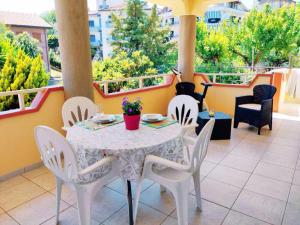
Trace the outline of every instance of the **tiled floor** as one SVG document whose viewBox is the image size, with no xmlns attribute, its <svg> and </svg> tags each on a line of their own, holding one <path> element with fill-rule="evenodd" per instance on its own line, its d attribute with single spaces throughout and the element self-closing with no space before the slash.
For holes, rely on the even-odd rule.
<svg viewBox="0 0 300 225">
<path fill-rule="evenodd" d="M 232 131 L 232 139 L 228 141 L 213 141 L 210 146 L 208 154 L 201 168 L 201 183 L 203 203 L 203 212 L 196 211 L 194 191 L 191 186 L 189 206 L 189 225 L 266 225 L 270 224 L 279 225 L 300 225 L 300 160 L 299 156 L 300 148 L 300 121 L 296 121 L 284 119 L 275 119 L 273 132 L 264 129 L 261 136 L 256 135 L 256 130 L 245 125 Z M 55 178 L 43 167 L 0 183 L 0 225 L 36 225 L 40 224 L 55 225 Z M 160 194 L 159 185 L 147 180 L 144 184 L 137 224 L 152 225 L 177 225 L 174 200 L 169 192 Z M 121 181 L 116 180 L 100 191 L 94 200 L 92 216 L 94 225 L 123 225 L 128 224 L 127 203 Z M 78 225 L 76 206 L 76 198 L 73 192 L 64 187 L 62 199 L 60 225 Z"/>
</svg>

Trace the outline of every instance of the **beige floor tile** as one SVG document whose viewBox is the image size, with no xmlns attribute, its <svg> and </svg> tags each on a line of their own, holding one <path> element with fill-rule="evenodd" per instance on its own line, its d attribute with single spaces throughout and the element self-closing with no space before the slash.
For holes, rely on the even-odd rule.
<svg viewBox="0 0 300 225">
<path fill-rule="evenodd" d="M 239 192 L 240 192 L 240 188 L 220 182 L 207 178 L 205 178 L 202 182 L 201 184 L 202 198 L 208 200 L 226 207 L 231 207 L 238 196 Z"/>
<path fill-rule="evenodd" d="M 227 214 L 229 210 L 226 208 L 210 202 L 203 200 L 202 203 L 202 211 L 200 212 L 196 207 L 196 203 L 195 196 L 189 196 L 189 210 L 188 208 L 189 214 L 189 220 L 188 224 L 191 225 L 197 225 L 201 224 L 206 225 L 217 225 L 221 224 Z M 175 209 L 171 216 L 175 218 L 177 218 L 177 214 Z"/>
<path fill-rule="evenodd" d="M 252 175 L 247 183 L 245 187 L 245 189 L 251 191 L 271 197 L 278 199 L 278 200 L 287 201 L 291 184 L 279 181 L 265 177 L 257 175 Z"/>
<path fill-rule="evenodd" d="M 272 143 L 275 144 L 285 145 L 291 147 L 298 147 L 299 145 L 299 138 L 296 139 L 292 138 L 286 138 L 277 136 L 277 137 L 273 139 Z"/>
<path fill-rule="evenodd" d="M 289 203 L 288 202 L 287 206 L 283 221 L 282 225 L 299 225 L 300 223 L 300 205 L 297 205 Z"/>
<path fill-rule="evenodd" d="M 209 161 L 205 160 L 202 163 L 201 167 L 200 168 L 200 173 L 202 176 L 206 176 L 218 165 L 215 163 L 213 163 Z"/>
<path fill-rule="evenodd" d="M 217 150 L 212 150 L 208 151 L 206 156 L 205 159 L 207 161 L 214 163 L 218 163 L 224 159 L 228 154 L 228 152 L 224 152 Z"/>
<path fill-rule="evenodd" d="M 23 174 L 21 175 L 24 176 L 25 178 L 32 179 L 36 177 L 44 174 L 49 173 L 49 170 L 44 166 L 42 166 L 40 167 L 30 171 Z"/>
<path fill-rule="evenodd" d="M 67 209 L 60 213 L 59 218 L 59 225 L 79 225 L 79 221 L 77 209 L 76 209 L 72 207 L 67 208 Z M 56 225 L 55 221 L 56 223 L 55 217 L 52 217 L 51 219 L 42 224 L 43 225 Z M 91 224 L 92 225 L 98 225 L 100 224 L 96 221 L 92 219 Z"/>
<path fill-rule="evenodd" d="M 245 157 L 253 159 L 261 159 L 261 157 L 265 154 L 267 147 L 265 147 L 260 145 L 252 144 L 254 145 L 243 143 L 241 143 L 235 147 L 231 154 L 237 155 L 241 157 Z"/>
<path fill-rule="evenodd" d="M 0 192 L 4 190 L 9 189 L 24 182 L 28 182 L 29 181 L 25 178 L 21 176 L 18 176 L 11 178 L 7 180 L 0 182 Z"/>
<path fill-rule="evenodd" d="M 297 147 L 292 147 L 284 145 L 278 144 L 271 144 L 268 148 L 268 152 L 270 152 L 284 155 L 285 156 L 297 158 L 299 153 L 299 148 Z"/>
<path fill-rule="evenodd" d="M 295 168 L 297 161 L 297 159 L 295 157 L 285 156 L 282 154 L 275 153 L 269 152 L 265 152 L 267 153 L 263 156 L 262 161 L 265 162 L 281 166 L 287 167 L 293 169 Z"/>
<path fill-rule="evenodd" d="M 250 173 L 245 172 L 234 169 L 229 167 L 221 166 L 217 166 L 208 176 L 208 178 L 214 179 L 228 184 L 242 188 L 244 186 L 248 179 L 250 175 Z"/>
<path fill-rule="evenodd" d="M 257 166 L 255 170 L 254 169 L 254 174 L 260 175 L 274 179 L 290 183 L 292 182 L 294 173 L 294 170 L 289 168 L 276 165 L 268 163 L 262 162 L 260 162 Z"/>
<path fill-rule="evenodd" d="M 237 211 L 253 217 L 272 224 L 277 225 L 281 224 L 281 221 L 283 216 L 286 203 L 283 201 L 279 200 L 263 195 L 255 193 L 250 191 L 244 190 L 240 195 L 233 207 L 233 209 Z"/>
<path fill-rule="evenodd" d="M 0 215 L 0 224 L 3 225 L 18 225 L 18 223 L 9 216 L 7 214 L 4 214 Z"/>
<path fill-rule="evenodd" d="M 296 169 L 299 170 L 300 170 L 300 160 L 298 160 L 297 163 Z"/>
<path fill-rule="evenodd" d="M 268 223 L 266 223 L 257 219 L 253 218 L 238 212 L 231 210 L 224 221 L 222 225 L 268 225 Z"/>
<path fill-rule="evenodd" d="M 125 196 L 118 193 L 105 187 L 104 186 L 98 193 L 95 197 L 93 202 L 92 209 L 92 218 L 99 222 L 103 222 L 104 221 L 115 213 L 119 210 L 125 205 L 127 204 L 127 200 Z"/>
<path fill-rule="evenodd" d="M 140 202 L 137 216 L 136 225 L 158 225 L 162 223 L 165 219 L 167 216 L 145 205 L 141 203 Z M 128 207 L 126 206 L 119 211 L 113 215 L 113 216 L 103 223 L 103 225 L 123 225 L 129 224 L 128 211 Z"/>
<path fill-rule="evenodd" d="M 300 170 L 296 170 L 294 176 L 293 184 L 300 185 Z"/>
<path fill-rule="evenodd" d="M 0 210 L 0 215 L 4 213 L 4 211 L 1 207 Z"/>
<path fill-rule="evenodd" d="M 178 221 L 174 218 L 169 216 L 170 217 L 166 217 L 168 218 L 164 221 L 163 222 L 161 225 L 178 225 Z M 201 225 L 200 223 L 199 225 Z"/>
<path fill-rule="evenodd" d="M 161 193 L 160 190 L 160 188 L 158 184 L 155 184 L 141 194 L 140 201 L 141 202 L 167 215 L 169 215 L 175 208 L 175 201 L 172 195 L 169 191 Z"/>
<path fill-rule="evenodd" d="M 300 206 L 300 186 L 296 185 L 292 185 L 290 192 L 289 199 L 288 201 L 291 203 L 296 204 Z"/>
<path fill-rule="evenodd" d="M 44 222 L 54 216 L 55 216 L 56 210 L 56 198 L 52 195 L 48 193 L 46 193 L 26 203 L 21 205 L 13 210 L 9 211 L 9 214 L 17 221 L 21 224 L 24 225 L 35 225 L 40 224 Z M 68 207 L 69 207 L 69 205 L 63 202 L 61 202 L 61 211 L 62 211 Z"/>
<path fill-rule="evenodd" d="M 113 190 L 114 190 L 122 194 L 125 194 L 125 189 L 126 187 L 121 180 L 122 179 L 117 179 L 106 186 Z M 142 190 L 142 191 L 146 190 L 148 188 L 152 185 L 154 184 L 154 182 L 146 179 L 143 181 Z M 132 193 L 135 193 L 136 189 L 136 184 L 135 182 L 131 182 L 132 189 Z"/>
<path fill-rule="evenodd" d="M 252 172 L 255 168 L 259 161 L 259 159 L 251 158 L 244 157 L 239 155 L 230 154 L 219 164 L 226 166 L 236 169 L 241 170 L 247 172 Z"/>
<path fill-rule="evenodd" d="M 43 174 L 32 179 L 31 178 L 32 182 L 33 182 L 45 189 L 45 190 L 50 191 L 54 188 L 55 188 L 56 184 L 56 181 L 54 175 L 50 173 L 45 173 L 47 174 Z"/>
<path fill-rule="evenodd" d="M 10 187 L 0 189 L 0 207 L 7 211 L 19 205 L 36 197 L 40 195 L 46 191 L 44 190 L 33 183 L 25 179 L 25 180 L 17 178 L 17 180 L 21 180 L 21 182 L 19 183 L 13 181 L 14 185 L 15 186 L 9 185 L 6 186 Z M 10 179 L 9 183 L 13 182 Z M 3 187 L 7 185 L 3 184 Z"/>
<path fill-rule="evenodd" d="M 62 193 L 61 197 L 62 199 L 63 200 L 68 203 L 68 204 L 73 205 L 76 203 L 77 203 L 77 199 L 76 192 L 70 188 L 65 185 L 63 185 L 62 189 Z M 55 195 L 56 195 L 56 188 L 52 190 L 51 189 L 51 193 Z"/>
</svg>

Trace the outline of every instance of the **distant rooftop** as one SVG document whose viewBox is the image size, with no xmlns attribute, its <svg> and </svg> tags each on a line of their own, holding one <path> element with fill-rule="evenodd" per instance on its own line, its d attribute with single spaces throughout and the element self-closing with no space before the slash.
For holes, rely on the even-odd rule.
<svg viewBox="0 0 300 225">
<path fill-rule="evenodd" d="M 8 12 L 0 11 L 0 23 L 3 23 L 7 25 L 16 26 L 36 27 L 45 28 L 50 28 L 53 26 L 51 26 L 43 19 L 38 15 L 34 14 L 21 13 L 17 12 Z"/>
</svg>

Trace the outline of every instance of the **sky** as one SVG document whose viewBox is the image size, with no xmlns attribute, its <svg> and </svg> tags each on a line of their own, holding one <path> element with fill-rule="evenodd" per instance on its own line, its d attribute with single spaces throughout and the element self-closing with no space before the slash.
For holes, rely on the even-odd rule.
<svg viewBox="0 0 300 225">
<path fill-rule="evenodd" d="M 41 14 L 42 12 L 54 9 L 54 0 L 0 0 L 0 11 L 10 11 L 19 12 L 32 13 Z M 96 0 L 88 0 L 89 8 L 91 9 L 95 9 L 96 7 Z M 242 0 L 246 5 L 247 7 L 251 7 L 253 3 L 253 0 Z"/>
</svg>

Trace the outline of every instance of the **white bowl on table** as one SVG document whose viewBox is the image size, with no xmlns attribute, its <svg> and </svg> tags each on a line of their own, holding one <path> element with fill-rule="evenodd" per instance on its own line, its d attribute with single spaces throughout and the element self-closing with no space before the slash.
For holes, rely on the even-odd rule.
<svg viewBox="0 0 300 225">
<path fill-rule="evenodd" d="M 144 114 L 142 117 L 142 121 L 150 123 L 159 122 L 165 119 L 161 114 Z"/>
<path fill-rule="evenodd" d="M 116 119 L 114 115 L 113 115 L 98 114 L 92 118 L 93 123 L 94 122 L 103 124 L 110 123 L 114 122 Z"/>
</svg>

